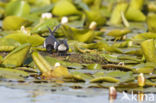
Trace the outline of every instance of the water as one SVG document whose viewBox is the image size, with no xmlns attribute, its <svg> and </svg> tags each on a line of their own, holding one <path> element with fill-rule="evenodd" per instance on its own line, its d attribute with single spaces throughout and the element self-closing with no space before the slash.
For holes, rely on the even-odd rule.
<svg viewBox="0 0 156 103">
<path fill-rule="evenodd" d="M 32 84 L 14 83 L 1 83 L 0 90 L 0 98 L 1 102 L 0 103 L 126 103 L 138 103 L 137 100 L 137 96 L 132 97 L 132 94 L 127 94 L 127 95 L 129 99 L 125 99 L 123 93 L 118 93 L 117 98 L 114 102 L 109 101 L 108 90 L 106 89 L 101 88 L 98 89 L 92 88 L 74 89 L 66 87 L 53 87 L 49 85 L 49 84 L 45 86 L 45 85 Z M 154 96 L 154 100 L 150 101 L 151 99 L 150 100 L 150 95 L 146 95 L 149 96 L 146 98 L 148 99 L 141 103 L 155 103 L 156 99 L 156 95 L 155 94 L 151 94 Z"/>
</svg>

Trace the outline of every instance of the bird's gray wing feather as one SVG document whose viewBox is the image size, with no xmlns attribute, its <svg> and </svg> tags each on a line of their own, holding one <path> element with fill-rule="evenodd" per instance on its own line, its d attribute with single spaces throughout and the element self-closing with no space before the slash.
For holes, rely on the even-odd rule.
<svg viewBox="0 0 156 103">
<path fill-rule="evenodd" d="M 56 40 L 56 38 L 54 36 L 53 30 L 52 32 L 51 30 L 48 26 L 48 29 L 51 35 L 48 37 L 50 37 L 54 40 Z"/>
<path fill-rule="evenodd" d="M 52 33 L 56 33 L 54 32 L 62 25 L 60 24 L 56 26 L 52 32 Z"/>
</svg>

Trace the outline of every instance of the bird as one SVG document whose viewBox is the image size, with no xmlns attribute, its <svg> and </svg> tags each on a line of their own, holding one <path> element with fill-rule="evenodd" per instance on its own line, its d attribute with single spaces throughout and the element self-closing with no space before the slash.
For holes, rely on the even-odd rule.
<svg viewBox="0 0 156 103">
<path fill-rule="evenodd" d="M 45 50 L 49 53 L 52 53 L 53 49 L 54 50 L 60 54 L 61 55 L 62 55 L 66 54 L 69 49 L 69 47 L 67 42 L 68 41 L 64 39 L 60 40 L 57 40 L 54 35 L 54 34 L 56 31 L 61 25 L 62 24 L 60 24 L 56 26 L 53 31 L 48 27 L 48 29 L 50 33 L 50 35 L 45 39 L 43 47 L 47 49 Z"/>
<path fill-rule="evenodd" d="M 56 45 L 56 50 L 60 55 L 64 55 L 68 53 L 67 52 L 69 49 L 69 47 L 67 43 L 67 40 L 63 39 L 64 40 L 58 40 L 58 43 Z"/>
</svg>

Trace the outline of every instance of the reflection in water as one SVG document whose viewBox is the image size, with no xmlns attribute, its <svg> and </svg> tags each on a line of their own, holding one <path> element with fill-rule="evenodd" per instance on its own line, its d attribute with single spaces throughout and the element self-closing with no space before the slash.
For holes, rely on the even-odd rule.
<svg viewBox="0 0 156 103">
<path fill-rule="evenodd" d="M 132 95 L 131 94 L 127 94 L 128 98 L 130 98 L 130 100 L 122 99 L 123 95 L 123 94 L 118 92 L 117 94 L 118 96 L 114 98 L 114 97 L 109 98 L 109 91 L 106 89 L 97 89 L 93 88 L 87 89 L 69 89 L 71 88 L 65 89 L 61 89 L 59 88 L 55 90 L 51 88 L 52 89 L 43 89 L 38 87 L 38 89 L 34 89 L 30 88 L 27 86 L 27 88 L 22 88 L 17 86 L 13 87 L 8 87 L 0 86 L 0 97 L 1 103 L 110 103 L 139 103 L 137 102 L 146 103 L 155 103 L 155 101 L 147 101 L 147 100 L 151 100 L 151 95 L 147 95 L 148 97 L 146 101 L 145 99 L 142 98 L 146 96 L 140 93 L 137 95 L 136 96 L 136 100 L 134 99 L 132 99 Z M 144 102 L 140 102 L 143 101 L 144 100 Z M 18 87 L 19 89 L 16 88 Z M 133 96 L 135 96 L 134 94 Z M 138 98 L 138 102 L 137 100 Z"/>
<path fill-rule="evenodd" d="M 138 102 L 143 102 L 144 100 L 144 93 L 142 92 L 138 92 L 137 97 Z"/>
<path fill-rule="evenodd" d="M 110 87 L 109 90 L 109 99 L 110 103 L 113 103 L 117 96 L 117 92 L 115 88 L 116 87 Z"/>
</svg>

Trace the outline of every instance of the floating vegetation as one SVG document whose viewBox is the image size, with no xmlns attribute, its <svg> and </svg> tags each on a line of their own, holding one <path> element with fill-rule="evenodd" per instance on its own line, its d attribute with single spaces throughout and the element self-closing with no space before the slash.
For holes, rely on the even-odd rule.
<svg viewBox="0 0 156 103">
<path fill-rule="evenodd" d="M 0 80 L 9 83 L 9 81 L 21 81 L 34 84 L 45 85 L 41 83 L 57 84 L 56 87 L 62 87 L 66 85 L 70 88 L 78 89 L 89 88 L 105 88 L 109 89 L 110 97 L 115 99 L 117 95 L 117 91 L 122 92 L 126 90 L 128 92 L 133 91 L 151 92 L 156 85 L 156 17 L 156 2 L 152 0 L 144 1 L 146 0 L 77 0 L 7 0 L 4 2 L 0 1 Z M 54 30 L 52 37 L 49 31 L 50 29 Z M 57 25 L 57 31 L 54 29 Z M 52 38 L 50 40 L 46 37 Z M 52 39 L 54 41 L 50 43 Z M 63 53 L 64 50 L 67 53 Z"/>
</svg>

